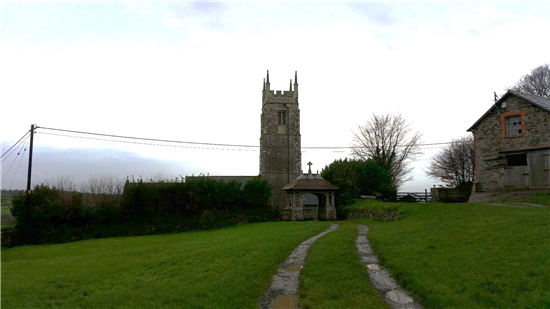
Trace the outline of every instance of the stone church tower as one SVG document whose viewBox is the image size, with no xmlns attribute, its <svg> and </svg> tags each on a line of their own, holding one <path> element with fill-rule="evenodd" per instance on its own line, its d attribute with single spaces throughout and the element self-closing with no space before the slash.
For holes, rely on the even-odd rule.
<svg viewBox="0 0 550 309">
<path fill-rule="evenodd" d="M 286 185 L 298 178 L 301 172 L 301 146 L 300 123 L 300 112 L 298 102 L 298 93 L 297 72 L 295 72 L 294 84 L 290 79 L 290 86 L 288 91 L 274 91 L 270 89 L 269 72 L 268 70 L 267 77 L 264 81 L 262 96 L 261 132 L 260 143 L 260 173 L 261 177 L 267 180 L 273 186 L 271 206 L 282 210 L 285 208 L 286 198 L 286 193 L 281 189 Z"/>
</svg>

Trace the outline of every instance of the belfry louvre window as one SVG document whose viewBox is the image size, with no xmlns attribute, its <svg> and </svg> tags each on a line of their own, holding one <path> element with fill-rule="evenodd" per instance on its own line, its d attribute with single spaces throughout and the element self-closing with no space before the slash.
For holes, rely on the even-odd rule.
<svg viewBox="0 0 550 309">
<path fill-rule="evenodd" d="M 286 125 L 286 119 L 287 115 L 286 111 L 279 111 L 279 115 L 278 122 L 279 125 Z"/>
<path fill-rule="evenodd" d="M 505 118 L 506 132 L 506 137 L 522 136 L 521 123 L 521 116 L 517 115 L 518 116 L 510 116 Z"/>
</svg>

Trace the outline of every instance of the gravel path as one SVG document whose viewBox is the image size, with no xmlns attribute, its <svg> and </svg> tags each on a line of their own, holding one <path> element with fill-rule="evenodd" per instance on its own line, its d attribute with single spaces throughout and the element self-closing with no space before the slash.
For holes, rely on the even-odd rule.
<svg viewBox="0 0 550 309">
<path fill-rule="evenodd" d="M 523 203 L 487 203 L 485 204 L 494 206 L 511 207 L 550 207 L 550 206 L 540 205 L 541 204 Z"/>
<path fill-rule="evenodd" d="M 328 233 L 333 231 L 340 226 L 336 224 L 332 224 L 329 228 L 323 232 L 301 243 L 292 253 L 280 266 L 277 274 L 273 276 L 273 281 L 271 287 L 260 300 L 260 308 L 265 309 L 273 309 L 286 308 L 290 309 L 297 308 L 296 294 L 298 288 L 300 271 L 304 264 L 307 253 L 311 245 L 319 238 Z"/>
<path fill-rule="evenodd" d="M 358 253 L 361 258 L 360 263 L 366 266 L 373 285 L 382 295 L 387 303 L 393 308 L 398 309 L 421 309 L 421 307 L 398 285 L 387 270 L 381 268 L 377 257 L 372 250 L 367 239 L 368 227 L 363 225 L 358 225 L 358 236 L 356 242 Z"/>
</svg>

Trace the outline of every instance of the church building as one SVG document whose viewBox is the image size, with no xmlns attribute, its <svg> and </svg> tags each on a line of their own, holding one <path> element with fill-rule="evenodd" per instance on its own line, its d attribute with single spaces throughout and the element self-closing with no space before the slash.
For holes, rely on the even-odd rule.
<svg viewBox="0 0 550 309">
<path fill-rule="evenodd" d="M 260 141 L 260 176 L 268 181 L 273 187 L 271 205 L 280 209 L 282 218 L 288 220 L 319 219 L 336 219 L 335 198 L 334 192 L 337 188 L 323 179 L 318 175 L 312 176 L 311 171 L 311 162 L 308 176 L 302 175 L 300 120 L 300 113 L 298 97 L 298 84 L 297 71 L 293 83 L 291 78 L 288 91 L 271 90 L 268 70 L 267 77 L 264 81 L 262 95 L 261 134 Z M 310 206 L 305 206 L 304 201 L 309 198 L 315 202 Z"/>
<path fill-rule="evenodd" d="M 259 176 L 269 182 L 273 187 L 270 203 L 272 208 L 276 208 L 280 211 L 282 220 L 327 219 L 336 219 L 335 200 L 335 190 L 339 189 L 322 178 L 319 174 L 315 175 L 311 174 L 311 162 L 309 172 L 306 176 L 302 172 L 300 122 L 300 114 L 298 98 L 298 86 L 297 71 L 293 82 L 291 78 L 288 91 L 271 90 L 269 72 L 263 82 L 259 169 Z M 227 181 L 235 180 L 244 183 L 256 176 L 207 176 L 213 179 Z M 193 178 L 188 176 L 187 181 Z"/>
</svg>

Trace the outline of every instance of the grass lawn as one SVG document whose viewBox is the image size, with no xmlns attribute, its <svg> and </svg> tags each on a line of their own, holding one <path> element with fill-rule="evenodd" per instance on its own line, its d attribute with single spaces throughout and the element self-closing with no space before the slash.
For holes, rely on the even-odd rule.
<svg viewBox="0 0 550 309">
<path fill-rule="evenodd" d="M 257 300 L 268 288 L 279 264 L 304 240 L 319 233 L 328 227 L 328 222 L 271 222 L 252 224 L 216 230 L 175 234 L 90 240 L 58 245 L 25 246 L 2 250 L 2 297 L 1 302 L 2 308 L 248 308 L 257 307 Z"/>
<path fill-rule="evenodd" d="M 299 294 L 300 308 L 306 309 L 311 308 L 389 308 L 376 289 L 372 286 L 365 266 L 359 263 L 359 257 L 355 243 L 358 234 L 357 225 L 351 222 L 338 222 L 340 228 L 320 238 L 312 245 L 306 258 L 306 263 L 301 273 L 300 279 Z"/>
<path fill-rule="evenodd" d="M 385 222 L 362 219 L 355 221 L 370 226 L 370 231 L 368 237 L 373 248 L 384 266 L 388 268 L 405 289 L 413 293 L 424 308 L 550 308 L 550 208 L 526 207 L 502 207 L 479 204 L 404 204 L 396 203 L 399 209 L 404 212 L 404 218 L 393 222 Z M 379 202 L 361 201 L 361 205 L 365 207 Z"/>
<path fill-rule="evenodd" d="M 499 200 L 495 202 L 504 203 L 524 203 L 537 204 L 541 205 L 550 206 L 550 193 L 538 193 L 535 195 L 523 196 L 515 197 L 517 196 L 512 196 L 508 198 Z"/>
</svg>

